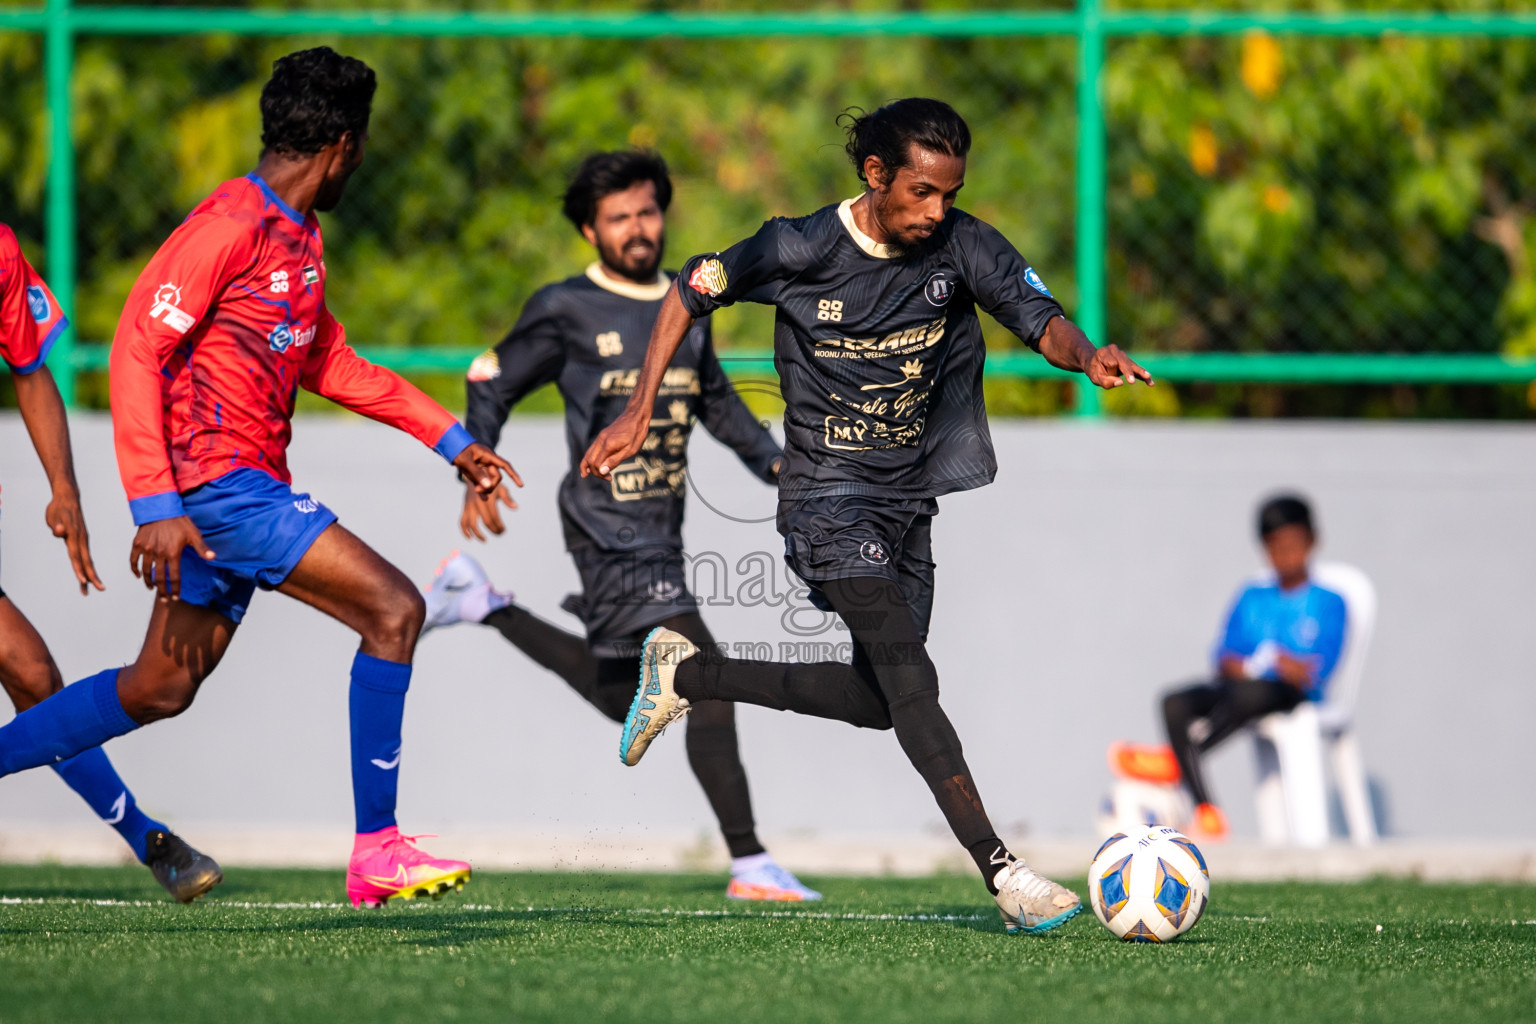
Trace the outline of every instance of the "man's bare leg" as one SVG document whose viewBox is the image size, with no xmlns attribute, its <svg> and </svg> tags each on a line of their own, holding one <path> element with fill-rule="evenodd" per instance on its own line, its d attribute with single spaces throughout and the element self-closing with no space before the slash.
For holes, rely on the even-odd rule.
<svg viewBox="0 0 1536 1024">
<path fill-rule="evenodd" d="M 344 623 L 358 633 L 362 643 L 353 664 L 349 697 L 353 786 L 357 831 L 348 876 L 348 895 L 355 906 L 376 906 L 388 899 L 440 894 L 450 888 L 461 888 L 471 875 L 468 863 L 431 858 L 398 833 L 395 815 L 401 748 L 401 727 L 415 644 L 425 617 L 425 602 L 406 576 L 339 524 L 332 524 L 319 537 L 278 589 Z"/>
<path fill-rule="evenodd" d="M 49 766 L 106 822 L 122 836 L 140 861 L 145 863 L 171 895 L 183 902 L 190 902 L 222 880 L 222 872 L 216 862 L 187 844 L 166 826 L 141 812 L 133 795 L 117 773 L 99 744 L 53 762 Z M 0 679 L 20 714 L 63 689 L 60 673 L 40 635 L 10 600 L 0 597 Z M 164 632 L 172 610 L 169 602 L 158 602 L 150 630 Z M 185 672 L 169 674 L 169 690 L 189 695 L 195 688 L 185 686 Z M 138 675 L 142 685 L 158 673 L 147 670 Z M 110 673 L 121 683 L 123 672 Z M 161 697 L 160 704 L 172 703 L 170 697 Z"/>
</svg>

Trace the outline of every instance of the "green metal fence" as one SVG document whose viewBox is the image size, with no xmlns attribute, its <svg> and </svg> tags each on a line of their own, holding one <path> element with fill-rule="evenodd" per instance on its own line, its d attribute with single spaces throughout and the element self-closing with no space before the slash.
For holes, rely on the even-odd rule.
<svg viewBox="0 0 1536 1024">
<path fill-rule="evenodd" d="M 1105 10 L 1099 0 L 1080 0 L 1075 10 L 902 13 L 671 14 L 653 13 L 597 14 L 392 11 L 299 11 L 74 5 L 68 0 L 50 0 L 41 8 L 0 7 L 0 30 L 43 34 L 50 145 L 46 215 L 49 279 L 66 311 L 74 312 L 77 276 L 74 127 L 71 93 L 77 40 L 84 36 L 289 35 L 452 37 L 576 37 L 593 39 L 819 37 L 1067 37 L 1076 43 L 1076 264 L 1078 296 L 1074 317 L 1097 341 L 1108 339 L 1107 146 L 1103 88 L 1107 40 L 1133 36 L 1227 36 L 1262 30 L 1276 34 L 1343 37 L 1424 36 L 1536 37 L 1536 14 L 1473 12 L 1449 13 L 1246 12 Z M 1159 353 L 1138 351 L 1137 357 L 1160 377 L 1178 381 L 1281 383 L 1522 383 L 1536 380 L 1536 361 L 1488 354 Z M 383 348 L 367 352 L 382 364 L 411 372 L 455 372 L 467 364 L 474 351 L 462 348 L 409 349 Z M 78 343 L 72 335 L 61 341 L 53 362 L 65 397 L 74 401 L 76 372 L 104 369 L 106 346 Z M 1036 357 L 1021 354 L 990 357 L 988 374 L 1039 379 L 1058 374 Z M 1077 412 L 1091 417 L 1099 412 L 1097 390 L 1079 384 Z M 767 355 L 734 353 L 739 370 L 771 370 Z"/>
</svg>

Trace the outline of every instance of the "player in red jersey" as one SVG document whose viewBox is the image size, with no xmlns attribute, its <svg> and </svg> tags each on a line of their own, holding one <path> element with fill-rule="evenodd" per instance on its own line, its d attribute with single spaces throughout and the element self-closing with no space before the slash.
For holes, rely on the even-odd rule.
<svg viewBox="0 0 1536 1024">
<path fill-rule="evenodd" d="M 470 437 L 449 413 L 404 380 L 357 357 L 324 304 L 325 273 L 317 211 L 333 210 L 362 159 L 376 76 L 364 63 L 322 47 L 281 57 L 261 95 L 264 152 L 255 172 L 216 187 L 157 252 L 130 293 L 113 343 L 111 395 L 119 467 L 138 529 L 129 562 L 157 596 L 144 647 L 134 664 L 77 682 L 0 728 L 0 775 L 50 762 L 186 709 L 227 648 L 256 586 L 277 590 L 327 613 L 361 634 L 350 687 L 352 770 L 357 829 L 346 887 L 354 906 L 438 893 L 464 885 L 470 865 L 427 856 L 396 828 L 395 811 L 404 698 L 425 606 L 409 579 L 336 522 L 335 515 L 307 494 L 292 492 L 285 456 L 297 389 L 303 387 L 417 437 L 490 495 L 504 472 L 521 483 L 509 464 Z"/>
<path fill-rule="evenodd" d="M 74 470 L 64 404 L 45 359 L 68 322 L 49 288 L 24 257 L 12 229 L 0 223 L 0 358 L 10 367 L 19 410 L 50 483 L 52 498 L 44 514 L 51 531 L 64 541 L 82 595 L 105 588 L 94 568 Z M 222 880 L 219 865 L 143 812 L 100 746 L 50 766 L 106 822 L 116 830 L 172 896 L 189 903 Z M 12 600 L 0 589 L 0 681 L 18 712 L 27 710 L 63 687 L 61 674 L 41 636 Z"/>
</svg>

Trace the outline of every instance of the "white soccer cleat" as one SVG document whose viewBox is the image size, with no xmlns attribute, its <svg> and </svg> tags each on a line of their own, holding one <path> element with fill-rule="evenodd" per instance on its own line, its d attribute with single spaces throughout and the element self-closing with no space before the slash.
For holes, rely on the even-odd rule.
<svg viewBox="0 0 1536 1024">
<path fill-rule="evenodd" d="M 697 653 L 697 648 L 685 637 L 674 631 L 659 627 L 647 634 L 642 649 L 639 686 L 621 732 L 620 753 L 621 761 L 629 767 L 638 764 L 651 742 L 673 722 L 687 714 L 691 707 L 690 702 L 676 693 L 672 683 L 678 664 Z"/>
<path fill-rule="evenodd" d="M 797 902 L 822 900 L 822 894 L 808 887 L 792 873 L 775 862 L 767 852 L 733 862 L 733 870 L 726 894 L 729 899 L 756 901 L 778 901 Z"/>
<path fill-rule="evenodd" d="M 480 622 L 492 611 L 511 603 L 512 595 L 494 590 L 482 566 L 473 558 L 456 550 L 440 563 L 432 582 L 424 591 L 427 612 L 421 633 L 463 622 Z"/>
<path fill-rule="evenodd" d="M 995 898 L 1008 933 L 1041 933 L 1063 924 L 1081 911 L 1081 902 L 1076 895 L 1062 886 L 1035 873 L 1026 866 L 1024 861 L 1015 859 L 1003 866 L 994 879 L 998 892 Z"/>
</svg>

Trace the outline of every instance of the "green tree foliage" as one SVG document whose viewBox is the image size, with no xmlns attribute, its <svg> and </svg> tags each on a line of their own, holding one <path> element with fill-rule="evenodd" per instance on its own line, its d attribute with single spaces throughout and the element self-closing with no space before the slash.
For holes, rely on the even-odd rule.
<svg viewBox="0 0 1536 1024">
<path fill-rule="evenodd" d="M 263 38 L 82 38 L 75 81 L 82 277 L 77 318 L 83 340 L 109 340 L 124 294 L 157 245 L 215 183 L 250 169 L 259 155 L 258 93 L 272 59 L 293 49 L 325 42 L 367 60 L 381 76 L 367 161 L 339 211 L 325 217 L 332 305 L 358 345 L 479 345 L 494 342 L 536 286 L 581 270 L 591 253 L 557 211 L 565 176 L 591 149 L 651 145 L 669 158 L 677 180 L 669 262 L 736 241 L 769 215 L 806 213 L 859 187 L 842 153 L 837 112 L 915 93 L 948 98 L 969 118 L 977 139 L 961 204 L 1010 236 L 1071 310 L 1077 298 L 1073 272 L 1074 43 L 1069 39 L 432 40 L 391 37 Z M 1142 350 L 1398 351 L 1495 350 L 1536 354 L 1536 227 L 1530 218 L 1536 155 L 1536 43 L 1509 39 L 1333 39 L 1256 35 L 1226 38 L 1142 38 L 1111 41 L 1104 95 L 1109 118 L 1111 339 Z M 0 212 L 45 263 L 41 218 L 46 159 L 40 39 L 0 32 Z M 994 385 L 997 409 L 1043 413 L 1061 408 L 1067 393 L 1053 382 Z M 767 347 L 769 315 L 747 308 L 718 315 L 721 346 Z M 1120 400 L 1141 414 L 1180 411 L 1174 394 Z M 778 9 L 783 3 L 669 3 L 672 10 Z M 655 9 L 653 4 L 616 0 L 604 10 Z M 1481 9 L 1482 0 L 1446 0 L 1442 8 Z M 910 3 L 902 8 L 962 8 L 962 3 Z M 1127 0 L 1126 6 L 1174 7 L 1165 0 Z M 334 0 L 300 0 L 291 6 L 336 7 Z M 432 7 L 422 0 L 391 0 L 385 6 Z M 537 9 L 586 9 L 572 0 Z M 1014 344 L 992 326 L 992 344 Z"/>
<path fill-rule="evenodd" d="M 1112 325 L 1116 336 L 1156 350 L 1377 351 L 1536 351 L 1536 279 L 1531 268 L 1530 191 L 1536 169 L 1536 118 L 1528 98 L 1536 84 L 1536 40 L 1388 36 L 1380 39 L 1281 37 L 1255 32 L 1242 37 L 1126 40 L 1112 44 L 1105 89 L 1111 144 Z M 1480 0 L 1454 0 L 1439 8 L 1487 9 Z M 1165 7 L 1140 0 L 1130 6 Z"/>
</svg>

